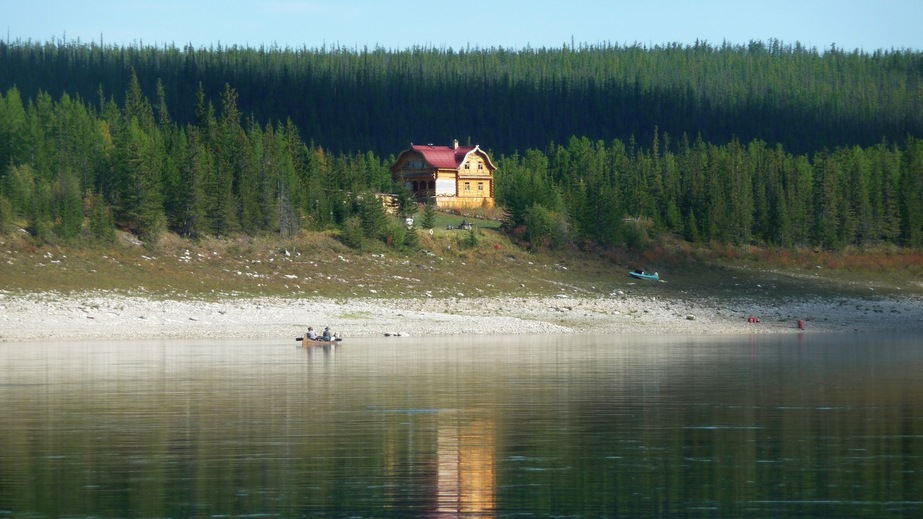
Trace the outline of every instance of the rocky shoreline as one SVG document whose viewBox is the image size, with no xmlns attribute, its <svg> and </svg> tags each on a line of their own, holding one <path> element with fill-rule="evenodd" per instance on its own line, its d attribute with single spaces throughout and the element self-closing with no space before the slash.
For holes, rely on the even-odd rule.
<svg viewBox="0 0 923 519">
<path fill-rule="evenodd" d="M 581 334 L 612 334 L 625 333 L 702 335 L 717 334 L 798 333 L 797 320 L 806 320 L 805 333 L 842 332 L 923 332 L 923 299 L 918 297 L 870 299 L 848 298 L 746 302 L 711 299 L 686 300 L 633 296 L 618 293 L 603 297 L 550 297 L 357 299 L 301 298 L 225 298 L 214 300 L 166 299 L 101 292 L 67 294 L 52 292 L 17 294 L 0 292 L 0 342 L 21 342 L 68 339 L 85 340 L 246 338 L 261 339 L 278 337 L 285 340 L 303 333 L 307 326 L 329 326 L 346 337 L 478 335 Z M 750 315 L 759 319 L 759 323 L 747 322 Z"/>
</svg>

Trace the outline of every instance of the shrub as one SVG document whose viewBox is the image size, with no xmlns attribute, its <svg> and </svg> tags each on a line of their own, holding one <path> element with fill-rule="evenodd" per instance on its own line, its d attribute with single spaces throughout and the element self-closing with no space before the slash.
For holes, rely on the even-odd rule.
<svg viewBox="0 0 923 519">
<path fill-rule="evenodd" d="M 526 238 L 534 248 L 560 248 L 571 241 L 569 222 L 564 215 L 550 211 L 541 205 L 535 203 L 525 215 Z"/>
<path fill-rule="evenodd" d="M 405 226 L 398 223 L 390 223 L 384 232 L 384 241 L 389 247 L 400 250 L 404 248 L 407 231 Z"/>
<path fill-rule="evenodd" d="M 364 239 L 364 232 L 361 218 L 358 215 L 349 217 L 344 221 L 340 235 L 340 241 L 351 248 L 357 249 L 361 247 Z"/>
<path fill-rule="evenodd" d="M 464 247 L 471 249 L 477 248 L 479 241 L 478 231 L 476 227 L 472 226 L 468 231 L 467 234 L 462 243 Z"/>
</svg>

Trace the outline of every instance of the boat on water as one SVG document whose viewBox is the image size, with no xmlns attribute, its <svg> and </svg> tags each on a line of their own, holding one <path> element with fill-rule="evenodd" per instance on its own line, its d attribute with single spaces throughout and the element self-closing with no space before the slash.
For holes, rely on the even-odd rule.
<svg viewBox="0 0 923 519">
<path fill-rule="evenodd" d="M 320 337 L 313 339 L 309 338 L 306 333 L 304 336 L 295 338 L 296 341 L 302 342 L 303 347 L 327 346 L 337 344 L 342 341 L 342 337 L 334 337 L 329 340 L 326 340 Z"/>
<path fill-rule="evenodd" d="M 640 269 L 635 269 L 637 270 L 630 271 L 629 275 L 637 279 L 659 281 L 659 276 L 658 272 L 650 273 Z"/>
</svg>

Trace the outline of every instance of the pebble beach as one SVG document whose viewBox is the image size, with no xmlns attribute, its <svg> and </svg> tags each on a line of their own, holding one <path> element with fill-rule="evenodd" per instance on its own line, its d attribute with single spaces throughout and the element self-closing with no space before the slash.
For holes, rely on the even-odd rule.
<svg viewBox="0 0 923 519">
<path fill-rule="evenodd" d="M 0 292 L 0 342 L 22 342 L 52 340 L 202 339 L 239 338 L 292 340 L 311 326 L 321 330 L 326 325 L 345 338 L 409 336 L 571 334 L 670 334 L 693 335 L 780 333 L 885 332 L 923 333 L 923 299 L 918 297 L 867 299 L 857 298 L 731 302 L 714 299 L 681 300 L 613 294 L 603 297 L 583 297 L 475 298 L 335 299 L 323 298 L 230 298 L 210 300 L 172 300 L 103 292 L 68 294 L 52 292 L 17 294 Z M 805 322 L 804 330 L 797 328 L 799 319 Z"/>
</svg>

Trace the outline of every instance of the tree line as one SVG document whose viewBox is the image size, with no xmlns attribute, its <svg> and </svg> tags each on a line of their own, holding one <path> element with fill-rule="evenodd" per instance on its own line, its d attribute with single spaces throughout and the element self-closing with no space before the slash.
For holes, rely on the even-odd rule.
<svg viewBox="0 0 923 519">
<path fill-rule="evenodd" d="M 694 45 L 626 46 L 607 44 L 520 49 L 415 47 L 401 50 L 377 48 L 322 48 L 147 46 L 115 47 L 98 42 L 48 41 L 0 41 L 0 92 L 15 86 L 25 98 L 35 98 L 41 90 L 56 98 L 64 94 L 95 102 L 100 92 L 126 92 L 134 70 L 145 96 L 154 100 L 159 80 L 173 118 L 181 125 L 197 122 L 196 94 L 200 86 L 215 103 L 227 83 L 236 88 L 239 109 L 259 121 L 291 121 L 299 131 L 332 152 L 372 151 L 381 157 L 405 149 L 409 142 L 449 142 L 452 138 L 467 139 L 506 154 L 582 136 L 595 140 L 652 142 L 654 127 L 671 135 L 700 135 L 707 143 L 760 140 L 798 154 L 847 146 L 873 147 L 883 139 L 896 143 L 923 132 L 923 53 L 909 50 L 847 51 L 833 47 L 822 51 L 776 40 L 738 45 L 698 42 Z"/>
<path fill-rule="evenodd" d="M 0 230 L 11 231 L 15 222 L 26 221 L 26 229 L 41 241 L 110 241 L 118 227 L 153 241 L 167 229 L 189 238 L 277 232 L 288 237 L 299 229 L 337 226 L 371 211 L 376 222 L 384 221 L 382 203 L 362 193 L 391 190 L 389 166 L 372 153 L 330 154 L 320 146 L 304 143 L 292 121 L 259 124 L 253 117 L 245 117 L 237 106 L 238 93 L 226 84 L 216 108 L 200 89 L 196 95 L 196 122 L 180 125 L 172 118 L 161 84 L 154 102 L 143 95 L 137 78 L 133 74 L 122 103 L 101 96 L 98 106 L 64 93 L 56 102 L 45 91 L 25 103 L 16 87 L 0 96 Z"/>
<path fill-rule="evenodd" d="M 208 101 L 202 86 L 197 90 L 195 122 L 180 125 L 171 115 L 162 83 L 156 85 L 156 99 L 147 99 L 133 74 L 121 103 L 101 95 L 96 105 L 64 93 L 57 101 L 45 92 L 27 101 L 15 87 L 0 95 L 0 231 L 10 232 L 19 221 L 41 241 L 108 241 L 119 227 L 152 241 L 168 230 L 189 238 L 269 233 L 289 236 L 301 229 L 339 229 L 345 242 L 358 248 L 366 239 L 381 240 L 395 247 L 412 246 L 417 236 L 386 216 L 376 192 L 398 192 L 402 212 L 413 213 L 414 207 L 406 189 L 393 185 L 388 168 L 395 156 L 382 159 L 374 153 L 333 153 L 303 138 L 292 121 L 262 123 L 238 109 L 239 92 L 225 84 L 217 107 Z M 546 149 L 497 155 L 496 198 L 507 211 L 506 227 L 513 235 L 537 247 L 554 247 L 585 240 L 606 246 L 640 244 L 647 232 L 671 232 L 692 242 L 822 247 L 829 249 L 886 244 L 923 248 L 923 141 L 910 135 L 899 144 L 883 140 L 871 147 L 851 146 L 798 155 L 760 140 L 719 144 L 682 135 L 678 140 L 655 128 L 648 146 L 618 139 L 608 142 L 572 137 L 564 144 L 549 144 Z"/>
<path fill-rule="evenodd" d="M 670 136 L 656 131 L 649 146 L 642 148 L 633 141 L 606 142 L 573 137 L 564 145 L 552 145 L 544 152 L 534 150 L 498 159 L 497 201 L 508 209 L 508 226 L 530 243 L 553 247 L 583 239 L 606 245 L 641 245 L 650 233 L 667 231 L 692 242 L 739 245 L 758 244 L 785 247 L 808 246 L 834 250 L 887 244 L 923 248 L 923 140 L 911 136 L 898 145 L 884 140 L 868 148 L 853 146 L 796 155 L 788 152 L 779 144 L 771 146 L 760 140 L 715 144 L 682 136 L 676 145 L 669 144 Z"/>
</svg>

